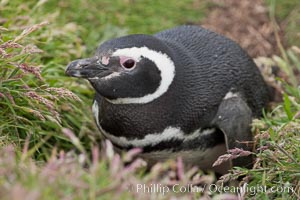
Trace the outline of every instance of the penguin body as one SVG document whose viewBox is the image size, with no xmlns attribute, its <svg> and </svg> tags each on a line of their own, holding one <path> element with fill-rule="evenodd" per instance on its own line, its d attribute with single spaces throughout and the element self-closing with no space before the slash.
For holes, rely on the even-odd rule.
<svg viewBox="0 0 300 200">
<path fill-rule="evenodd" d="M 152 35 L 131 35 L 111 40 L 104 43 L 98 48 L 94 57 L 87 59 L 76 60 L 69 64 L 66 73 L 72 76 L 85 78 L 89 80 L 96 92 L 93 111 L 98 127 L 105 137 L 110 140 L 117 149 L 125 150 L 136 147 L 142 148 L 144 157 L 152 162 L 164 160 L 172 157 L 181 156 L 187 163 L 199 165 L 203 169 L 212 168 L 212 163 L 228 149 L 239 147 L 247 150 L 251 148 L 236 141 L 251 141 L 252 137 L 250 129 L 251 118 L 260 116 L 269 99 L 268 88 L 252 59 L 234 42 L 220 35 L 200 27 L 190 26 L 180 26 Z M 243 166 L 247 165 L 252 161 L 248 158 L 239 160 L 235 165 Z M 225 163 L 221 169 L 215 169 L 223 174 L 231 167 L 231 163 Z"/>
</svg>

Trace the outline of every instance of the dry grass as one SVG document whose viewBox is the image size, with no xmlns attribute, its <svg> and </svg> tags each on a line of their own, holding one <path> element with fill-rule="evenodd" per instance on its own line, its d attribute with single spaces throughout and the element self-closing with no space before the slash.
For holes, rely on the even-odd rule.
<svg viewBox="0 0 300 200">
<path fill-rule="evenodd" d="M 278 49 L 275 34 L 278 34 L 281 42 L 285 45 L 285 41 L 283 37 L 283 31 L 280 27 L 276 31 L 274 24 L 270 19 L 269 15 L 269 11 L 263 0 L 253 0 L 249 1 L 245 0 L 240 1 L 232 0 L 213 0 L 214 6 L 212 6 L 212 10 L 202 24 L 207 28 L 222 34 L 234 40 L 242 46 L 252 57 L 265 56 L 271 56 L 274 54 L 280 54 L 280 50 Z"/>
</svg>

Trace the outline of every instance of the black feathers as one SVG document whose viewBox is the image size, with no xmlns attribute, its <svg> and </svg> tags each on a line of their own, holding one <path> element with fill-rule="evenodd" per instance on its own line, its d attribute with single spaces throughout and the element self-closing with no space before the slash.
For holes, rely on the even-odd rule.
<svg viewBox="0 0 300 200">
<path fill-rule="evenodd" d="M 164 151 L 176 152 L 185 151 L 204 151 L 227 141 L 226 147 L 233 148 L 237 146 L 246 149 L 250 147 L 236 144 L 236 140 L 251 140 L 250 124 L 251 118 L 260 116 L 262 110 L 269 101 L 268 89 L 258 69 L 250 57 L 234 42 L 227 38 L 200 27 L 190 26 L 181 26 L 152 35 L 132 35 L 114 39 L 101 44 L 94 56 L 101 61 L 102 56 L 108 62 L 107 66 L 110 76 L 88 77 L 96 91 L 95 100 L 97 104 L 93 111 L 99 127 L 107 138 L 120 148 L 128 149 L 134 147 L 142 147 L 146 153 Z M 172 79 L 170 85 L 163 86 L 167 89 L 153 99 L 151 95 L 157 91 L 165 79 Z M 119 62 L 125 57 L 135 64 L 133 69 L 123 69 Z M 130 103 L 130 98 L 137 98 L 148 97 L 148 102 Z M 161 71 L 171 67 L 175 67 L 175 76 L 164 74 Z M 216 128 L 214 134 L 206 135 L 200 131 L 206 128 Z M 184 139 L 192 134 L 200 134 L 193 141 Z M 169 65 L 157 66 L 164 62 L 160 59 L 170 60 Z M 115 55 L 114 52 L 124 49 L 125 55 Z M 123 98 L 127 99 L 126 103 L 112 100 Z M 214 152 L 211 156 L 217 156 L 226 152 Z M 211 166 L 214 159 L 209 159 L 207 166 Z M 141 49 L 146 50 L 144 54 L 139 54 Z M 243 160 L 239 165 L 247 164 Z M 73 72 L 79 77 L 80 73 Z"/>
</svg>

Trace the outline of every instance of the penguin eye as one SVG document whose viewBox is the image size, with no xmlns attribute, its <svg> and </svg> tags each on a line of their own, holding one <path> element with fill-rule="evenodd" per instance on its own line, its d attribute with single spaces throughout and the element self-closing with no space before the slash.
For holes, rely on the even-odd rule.
<svg viewBox="0 0 300 200">
<path fill-rule="evenodd" d="M 135 60 L 134 60 L 130 58 L 125 60 L 121 59 L 120 62 L 123 68 L 127 69 L 128 70 L 129 70 L 135 67 L 136 63 Z"/>
</svg>

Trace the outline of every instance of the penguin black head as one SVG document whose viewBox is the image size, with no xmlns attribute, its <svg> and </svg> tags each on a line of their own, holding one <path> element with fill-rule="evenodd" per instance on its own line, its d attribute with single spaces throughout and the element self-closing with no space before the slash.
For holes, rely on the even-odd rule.
<svg viewBox="0 0 300 200">
<path fill-rule="evenodd" d="M 130 104 L 128 103 L 147 103 L 161 96 L 167 91 L 173 80 L 175 75 L 175 66 L 169 49 L 163 42 L 153 36 L 147 35 L 132 35 L 110 40 L 99 46 L 94 56 L 91 58 L 75 60 L 69 64 L 66 70 L 66 74 L 70 76 L 83 78 L 87 79 L 98 93 L 112 103 Z"/>
</svg>

